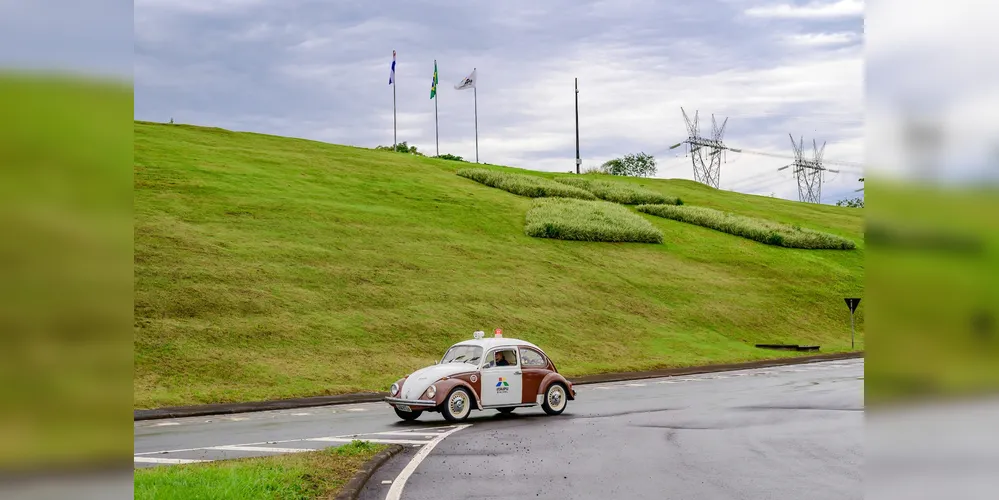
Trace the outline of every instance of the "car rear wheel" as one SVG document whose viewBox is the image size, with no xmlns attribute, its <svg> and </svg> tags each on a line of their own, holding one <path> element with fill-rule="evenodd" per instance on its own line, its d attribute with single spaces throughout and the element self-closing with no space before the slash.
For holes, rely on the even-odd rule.
<svg viewBox="0 0 999 500">
<path fill-rule="evenodd" d="M 558 383 L 553 383 L 547 388 L 542 406 L 543 410 L 549 415 L 557 415 L 563 412 L 567 404 L 567 400 L 565 387 Z"/>
<path fill-rule="evenodd" d="M 413 421 L 417 419 L 423 413 L 419 410 L 408 412 L 401 410 L 397 408 L 394 408 L 395 412 L 400 419 L 407 421 Z"/>
<path fill-rule="evenodd" d="M 471 411 L 472 399 L 468 391 L 462 387 L 457 387 L 449 393 L 442 406 L 441 412 L 446 420 L 451 421 L 460 421 L 465 419 Z"/>
</svg>

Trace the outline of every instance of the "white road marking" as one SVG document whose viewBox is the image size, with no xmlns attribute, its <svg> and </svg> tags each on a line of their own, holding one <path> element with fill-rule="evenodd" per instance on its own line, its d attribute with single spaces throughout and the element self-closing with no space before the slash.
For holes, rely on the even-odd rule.
<svg viewBox="0 0 999 500">
<path fill-rule="evenodd" d="M 350 408 L 345 411 L 356 412 L 363 412 L 368 410 L 364 408 L 363 408 Z"/>
<path fill-rule="evenodd" d="M 381 444 L 426 444 L 432 442 L 433 440 L 428 441 L 420 440 L 387 439 L 363 439 L 347 437 L 322 437 L 318 438 L 312 438 L 307 441 L 337 442 L 343 442 L 348 443 L 357 440 L 361 440 Z"/>
<path fill-rule="evenodd" d="M 134 462 L 145 463 L 172 464 L 181 464 L 205 462 L 205 460 L 183 459 L 158 458 L 154 457 L 146 457 L 134 456 Z"/>
<path fill-rule="evenodd" d="M 444 440 L 448 436 L 460 430 L 470 426 L 473 424 L 464 424 L 442 434 L 428 443 L 428 444 L 418 451 L 414 457 L 400 473 L 396 478 L 386 496 L 386 500 L 400 500 L 405 484 L 408 479 L 424 459 L 430 454 L 437 444 Z"/>
<path fill-rule="evenodd" d="M 382 432 L 363 434 L 355 434 L 340 436 L 338 437 L 350 437 L 366 435 L 389 435 L 406 436 L 419 437 L 429 439 L 435 437 L 441 433 L 434 432 L 430 433 L 425 432 L 401 431 L 390 431 L 386 432 Z"/>
<path fill-rule="evenodd" d="M 381 481 L 381 484 L 391 484 L 392 482 L 392 480 L 385 480 Z"/>
<path fill-rule="evenodd" d="M 158 427 L 163 426 L 173 426 L 180 425 L 180 423 L 178 422 L 160 422 L 162 423 L 157 423 L 152 426 Z"/>
<path fill-rule="evenodd" d="M 625 384 L 626 386 L 631 387 L 644 387 L 647 385 L 643 383 L 628 383 L 630 384 Z"/>
<path fill-rule="evenodd" d="M 305 412 L 303 413 L 293 413 L 290 415 L 295 416 L 308 416 L 312 414 L 310 413 Z"/>
<path fill-rule="evenodd" d="M 230 419 L 229 420 L 238 422 L 239 421 L 244 421 L 249 420 L 249 418 L 243 417 L 230 417 Z"/>
<path fill-rule="evenodd" d="M 594 387 L 594 389 L 599 389 L 603 390 L 612 389 L 612 387 L 604 386 L 596 386 L 598 387 Z"/>
<path fill-rule="evenodd" d="M 208 448 L 204 448 L 207 450 L 230 451 L 264 452 L 283 453 L 292 453 L 301 452 L 316 451 L 315 449 L 301 448 L 280 448 L 272 447 L 250 446 L 228 445 L 230 446 L 220 446 Z"/>
<path fill-rule="evenodd" d="M 664 381 L 659 381 L 655 383 L 657 384 L 670 384 L 677 383 L 677 381 L 673 380 L 662 380 Z"/>
<path fill-rule="evenodd" d="M 310 451 L 316 451 L 311 448 L 286 448 L 261 445 L 270 445 L 290 443 L 304 443 L 310 441 L 341 443 L 347 443 L 357 440 L 361 440 L 385 444 L 400 444 L 418 447 L 434 442 L 433 440 L 406 439 L 367 439 L 363 436 L 392 435 L 402 435 L 417 438 L 430 438 L 439 439 L 450 434 L 463 427 L 455 426 L 438 426 L 406 431 L 392 431 L 356 434 L 351 435 L 300 439 L 278 440 L 241 444 L 197 447 L 193 448 L 154 451 L 134 453 L 134 461 L 144 463 L 178 464 L 183 463 L 208 462 L 215 461 L 215 459 L 196 460 L 163 458 L 155 458 L 147 455 L 162 455 L 174 453 L 211 450 L 216 451 L 239 451 L 273 453 L 292 453 Z"/>
</svg>

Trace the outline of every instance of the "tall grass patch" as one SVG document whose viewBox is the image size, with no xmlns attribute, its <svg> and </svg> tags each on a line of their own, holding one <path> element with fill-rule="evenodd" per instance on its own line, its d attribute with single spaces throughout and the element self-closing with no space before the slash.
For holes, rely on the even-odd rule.
<svg viewBox="0 0 999 500">
<path fill-rule="evenodd" d="M 457 171 L 457 175 L 468 178 L 486 185 L 504 190 L 515 194 L 534 198 L 549 197 L 575 198 L 589 200 L 594 200 L 597 196 L 586 190 L 578 187 L 560 183 L 544 178 L 531 175 L 502 172 L 479 168 L 462 168 Z"/>
<path fill-rule="evenodd" d="M 577 177 L 557 178 L 557 182 L 587 190 L 600 199 L 627 205 L 652 204 L 659 204 L 682 205 L 682 201 L 676 197 L 668 196 L 658 192 L 624 183 L 587 179 Z"/>
<path fill-rule="evenodd" d="M 536 200 L 526 216 L 525 234 L 534 237 L 586 241 L 662 243 L 663 234 L 649 222 L 621 205 L 604 201 L 588 201 L 560 198 L 544 198 Z"/>
<path fill-rule="evenodd" d="M 747 217 L 703 207 L 656 204 L 648 204 L 636 206 L 637 210 L 652 215 L 709 228 L 750 239 L 767 244 L 791 248 L 812 249 L 854 249 L 856 245 L 853 241 L 831 234 L 761 219 Z"/>
</svg>

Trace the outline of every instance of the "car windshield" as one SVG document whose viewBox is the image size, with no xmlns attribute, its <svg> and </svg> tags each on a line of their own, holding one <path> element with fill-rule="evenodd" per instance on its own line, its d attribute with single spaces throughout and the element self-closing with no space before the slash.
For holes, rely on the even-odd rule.
<svg viewBox="0 0 999 500">
<path fill-rule="evenodd" d="M 450 348 L 444 356 L 441 363 L 463 362 L 464 363 L 478 364 L 482 355 L 482 349 L 480 346 L 468 345 L 457 345 Z"/>
</svg>

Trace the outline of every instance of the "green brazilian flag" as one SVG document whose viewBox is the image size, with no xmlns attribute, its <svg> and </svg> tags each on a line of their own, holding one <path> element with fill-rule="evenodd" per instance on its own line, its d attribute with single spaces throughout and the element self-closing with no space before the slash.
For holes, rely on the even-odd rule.
<svg viewBox="0 0 999 500">
<path fill-rule="evenodd" d="M 433 80 L 431 88 L 430 99 L 434 99 L 436 95 L 436 88 L 438 81 L 438 76 L 437 65 L 436 60 L 434 64 L 434 69 Z"/>
</svg>

